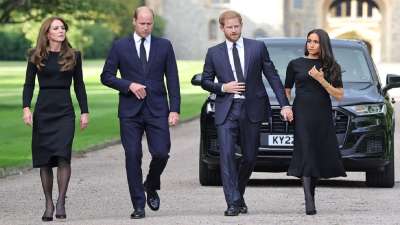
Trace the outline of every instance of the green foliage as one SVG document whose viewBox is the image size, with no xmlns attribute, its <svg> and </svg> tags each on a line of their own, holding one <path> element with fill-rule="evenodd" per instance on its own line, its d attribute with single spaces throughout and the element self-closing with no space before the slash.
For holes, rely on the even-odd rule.
<svg viewBox="0 0 400 225">
<path fill-rule="evenodd" d="M 23 60 L 27 57 L 26 56 L 27 49 L 31 47 L 31 42 L 27 39 L 26 39 L 24 35 L 20 30 L 19 32 L 15 31 L 8 32 L 4 31 L 0 31 L 0 59 L 3 60 Z"/>
<path fill-rule="evenodd" d="M 156 15 L 154 19 L 154 22 L 153 33 L 155 36 L 162 37 L 164 34 L 165 27 L 166 23 L 164 19 L 160 16 Z"/>
<path fill-rule="evenodd" d="M 74 48 L 82 51 L 85 58 L 101 58 L 105 57 L 113 39 L 122 37 L 131 34 L 133 30 L 132 22 L 134 9 L 143 4 L 143 0 L 41 0 L 0 0 L 0 24 L 2 24 L 0 31 L 3 31 L 5 26 L 12 28 L 6 31 L 12 33 L 5 37 L 0 37 L 0 59 L 23 59 L 25 53 L 28 48 L 34 47 L 36 41 L 40 26 L 43 20 L 51 16 L 60 16 L 67 22 L 70 28 L 67 34 L 69 40 Z M 159 16 L 156 15 L 154 22 L 154 29 L 153 34 L 157 36 L 164 36 L 165 20 Z M 10 50 L 20 57 L 11 57 Z M 24 35 L 15 36 L 15 32 L 19 33 L 23 32 Z M 26 39 L 28 39 L 30 44 L 26 46 Z M 19 50 L 14 50 L 16 43 Z M 14 39 L 10 41 L 9 36 L 13 36 Z M 24 54 L 21 54 L 20 49 L 23 49 Z M 8 57 L 2 57 L 7 53 Z"/>
<path fill-rule="evenodd" d="M 83 36 L 87 36 L 90 40 L 89 45 L 83 48 L 83 50 L 85 58 L 105 58 L 107 55 L 108 51 L 115 36 L 116 35 L 106 27 L 104 25 L 96 24 L 92 24 L 94 25 L 84 27 L 83 30 Z"/>
</svg>

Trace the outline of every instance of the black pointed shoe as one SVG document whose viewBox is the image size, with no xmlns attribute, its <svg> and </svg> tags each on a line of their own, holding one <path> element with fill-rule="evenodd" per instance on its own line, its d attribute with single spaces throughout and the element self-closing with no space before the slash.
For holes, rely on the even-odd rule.
<svg viewBox="0 0 400 225">
<path fill-rule="evenodd" d="M 41 218 L 43 222 L 46 222 L 53 221 L 53 217 L 43 216 L 41 217 L 43 218 Z"/>
<path fill-rule="evenodd" d="M 58 214 L 55 215 L 56 219 L 63 220 L 65 220 L 67 218 L 66 214 L 60 215 L 56 215 Z"/>
<path fill-rule="evenodd" d="M 47 212 L 47 208 L 45 211 L 42 217 L 41 218 L 42 221 L 45 222 L 53 221 L 54 205 L 53 207 L 53 211 L 52 209 L 51 214 L 45 212 Z"/>
<path fill-rule="evenodd" d="M 243 200 L 242 202 L 239 206 L 239 210 L 241 214 L 247 214 L 248 212 L 248 208 L 245 202 Z"/>
<path fill-rule="evenodd" d="M 145 218 L 145 210 L 142 208 L 136 208 L 133 213 L 132 213 L 130 217 L 132 218 L 130 219 L 140 219 Z"/>
<path fill-rule="evenodd" d="M 236 206 L 229 206 L 225 212 L 224 213 L 225 216 L 238 216 L 240 212 L 239 208 Z"/>
<path fill-rule="evenodd" d="M 147 204 L 151 210 L 156 211 L 159 209 L 160 205 L 160 199 L 156 191 L 154 190 L 146 190 L 147 194 Z"/>
</svg>

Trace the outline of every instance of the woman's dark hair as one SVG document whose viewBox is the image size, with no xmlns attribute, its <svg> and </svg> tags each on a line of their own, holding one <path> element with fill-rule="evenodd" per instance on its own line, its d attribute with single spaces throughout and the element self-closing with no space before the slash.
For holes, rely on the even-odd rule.
<svg viewBox="0 0 400 225">
<path fill-rule="evenodd" d="M 321 29 L 312 29 L 307 35 L 307 40 L 310 35 L 314 33 L 315 34 L 319 37 L 320 55 L 320 59 L 322 63 L 322 67 L 325 74 L 325 76 L 330 83 L 335 84 L 339 82 L 341 83 L 342 78 L 341 75 L 341 67 L 336 61 L 334 57 L 331 45 L 331 42 L 328 34 L 325 30 Z M 305 49 L 305 55 L 308 57 L 309 53 L 307 49 L 307 42 L 306 40 Z"/>
</svg>

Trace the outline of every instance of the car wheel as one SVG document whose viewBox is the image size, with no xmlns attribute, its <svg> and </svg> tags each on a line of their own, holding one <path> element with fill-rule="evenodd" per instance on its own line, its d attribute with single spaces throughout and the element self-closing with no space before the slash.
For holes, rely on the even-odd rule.
<svg viewBox="0 0 400 225">
<path fill-rule="evenodd" d="M 378 187 L 391 188 L 393 187 L 395 182 L 394 173 L 394 161 L 395 160 L 391 159 L 389 164 L 385 167 L 384 171 L 367 171 L 366 174 L 366 183 L 368 187 Z"/>
<path fill-rule="evenodd" d="M 203 162 L 202 157 L 202 152 L 205 152 L 205 149 L 201 149 L 204 148 L 203 140 L 201 139 L 200 143 L 199 160 L 199 180 L 201 185 L 204 186 L 221 186 L 222 184 L 221 180 L 220 171 L 218 167 L 215 169 L 210 169 L 207 164 L 208 163 Z"/>
</svg>

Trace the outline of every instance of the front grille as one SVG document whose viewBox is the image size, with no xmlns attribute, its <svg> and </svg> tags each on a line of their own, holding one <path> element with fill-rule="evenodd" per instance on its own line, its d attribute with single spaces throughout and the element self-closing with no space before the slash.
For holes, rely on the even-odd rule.
<svg viewBox="0 0 400 225">
<path fill-rule="evenodd" d="M 217 135 L 216 130 L 214 129 L 207 129 L 205 133 L 206 137 L 205 139 L 206 143 L 206 149 L 213 152 L 218 152 Z"/>
<path fill-rule="evenodd" d="M 263 121 L 261 127 L 261 132 L 268 133 L 272 133 L 276 134 L 283 133 L 294 133 L 294 127 L 293 123 L 286 122 L 281 119 L 280 110 L 279 108 L 273 108 L 272 110 L 272 114 L 268 121 Z"/>
<path fill-rule="evenodd" d="M 278 108 L 273 108 L 272 111 L 272 115 L 269 119 L 269 121 L 263 121 L 261 127 L 261 132 L 277 134 L 283 133 L 288 134 L 286 133 L 293 134 L 294 132 L 294 123 L 290 123 L 282 120 L 281 118 L 280 111 L 282 111 Z M 346 133 L 349 117 L 342 112 L 335 109 L 333 109 L 332 112 L 334 123 L 336 129 L 336 133 Z"/>
<path fill-rule="evenodd" d="M 336 130 L 336 133 L 346 133 L 347 128 L 349 120 L 349 117 L 342 112 L 334 109 L 332 112 L 333 119 Z"/>
<path fill-rule="evenodd" d="M 383 136 L 371 135 L 372 136 L 367 136 L 363 138 L 361 142 L 358 146 L 357 148 L 357 152 L 362 153 L 368 153 L 370 154 L 383 152 L 384 148 L 384 140 Z"/>
</svg>

